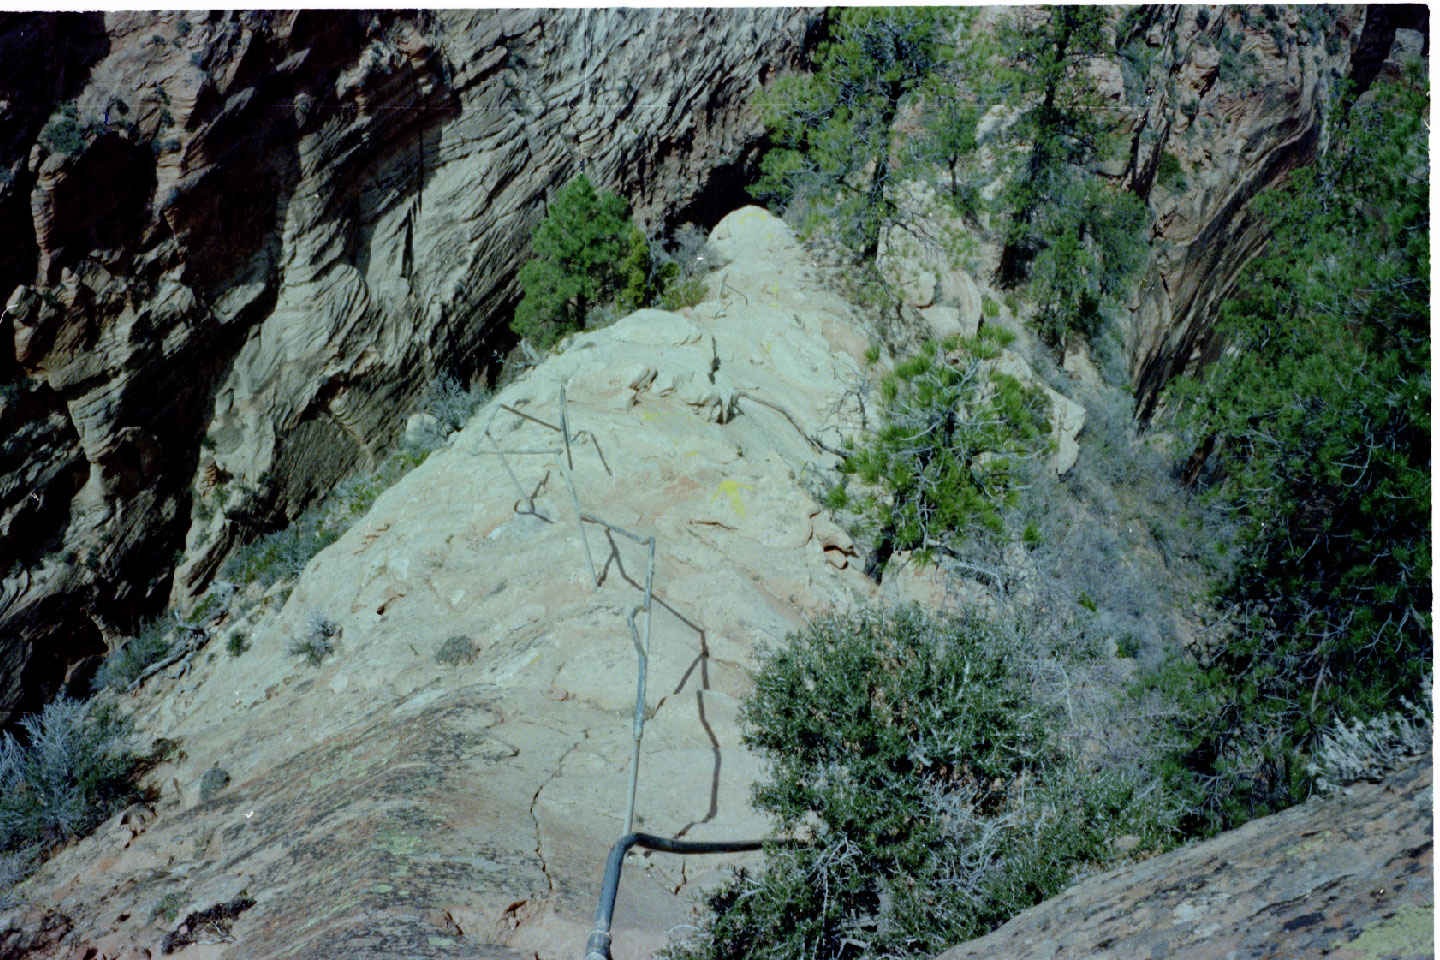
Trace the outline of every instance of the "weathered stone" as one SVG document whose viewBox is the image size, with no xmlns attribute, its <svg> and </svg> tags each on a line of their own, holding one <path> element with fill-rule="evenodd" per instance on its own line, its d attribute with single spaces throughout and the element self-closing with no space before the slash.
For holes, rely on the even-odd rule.
<svg viewBox="0 0 1440 960">
<path fill-rule="evenodd" d="M 979 326 L 978 312 L 967 316 L 958 308 L 946 306 L 930 306 L 919 311 L 928 328 L 931 336 L 940 339 L 950 336 L 970 337 L 977 333 Z"/>
<path fill-rule="evenodd" d="M 1322 35 L 1315 39 L 1281 9 L 1276 19 L 1256 19 L 1243 7 L 1210 8 L 1175 6 L 1155 8 L 1156 63 L 1145 83 L 1150 93 L 1131 125 L 1134 131 L 1123 183 L 1150 201 L 1154 215 L 1154 257 L 1132 300 L 1125 340 L 1141 418 L 1154 414 L 1161 390 L 1173 377 L 1211 362 L 1221 347 L 1212 335 L 1220 303 L 1263 244 L 1269 230 L 1248 212 L 1252 198 L 1312 158 L 1320 144 L 1321 113 L 1339 81 L 1352 71 L 1352 55 L 1371 33 L 1384 34 L 1387 50 L 1396 25 L 1372 6 L 1327 6 Z M 1218 78 L 1222 33 L 1240 39 L 1240 56 L 1255 58 L 1239 80 Z M 1185 190 L 1154 190 L 1160 159 L 1170 152 L 1187 172 Z M 1286 39 L 1283 46 L 1276 43 L 1276 31 Z"/>
<path fill-rule="evenodd" d="M 237 539 L 293 516 L 337 478 L 394 440 L 419 393 L 437 372 L 482 367 L 516 292 L 514 276 L 548 196 L 579 172 L 631 199 L 640 221 L 653 228 L 676 216 L 699 217 L 718 168 L 747 163 L 761 129 L 746 107 L 759 78 L 796 60 L 814 13 L 794 10 L 512 10 L 407 12 L 329 11 L 15 15 L 0 23 L 0 186 L 0 298 L 7 306 L 0 371 L 40 384 L 9 416 L 12 431 L 47 433 L 12 471 L 31 483 L 0 484 L 0 555 L 19 564 L 0 570 L 0 723 L 13 707 L 35 708 L 55 690 L 68 665 L 119 639 L 139 615 L 198 593 Z M 229 511 L 249 523 L 199 518 L 191 493 L 207 433 L 215 445 L 203 460 L 249 493 Z M 171 558 L 188 534 L 188 559 L 171 584 Z M 43 563 L 45 551 L 86 558 L 85 564 Z M 64 481 L 32 485 L 53 465 Z"/>
<path fill-rule="evenodd" d="M 1165 956 L 1212 960 L 1257 960 L 1274 957 L 1335 957 L 1350 960 L 1416 960 L 1434 956 L 1434 910 L 1431 763 L 1427 760 L 1376 784 L 1356 784 L 1347 795 L 1315 800 L 1249 823 L 1220 837 L 1081 880 L 1050 900 L 1016 916 L 991 934 L 945 952 L 939 960 L 1047 960 L 1058 957 L 1102 957 L 1124 960 Z"/>
<path fill-rule="evenodd" d="M 1103 381 L 1090 356 L 1089 349 L 1081 338 L 1070 338 L 1066 343 L 1062 366 L 1065 371 L 1085 385 L 1092 387 L 1099 387 Z"/>
<path fill-rule="evenodd" d="M 993 363 L 994 370 L 1014 377 L 1022 383 L 1041 389 L 1050 401 L 1051 434 L 1055 447 L 1051 463 L 1057 475 L 1065 475 L 1078 459 L 1080 448 L 1078 439 L 1086 420 L 1086 409 L 1075 401 L 1061 394 L 1038 377 L 1022 356 L 1006 348 Z"/>
<path fill-rule="evenodd" d="M 760 762 L 740 744 L 738 698 L 748 691 L 756 643 L 777 641 L 809 617 L 874 595 L 851 538 L 827 517 L 800 481 L 834 462 L 814 441 L 858 429 L 851 390 L 861 365 L 835 346 L 862 316 L 823 287 L 786 225 L 749 207 L 723 220 L 715 235 L 729 262 L 706 280 L 711 294 L 687 316 L 647 310 L 578 336 L 500 393 L 447 445 L 381 495 L 365 518 L 307 565 L 282 610 L 251 615 L 248 653 L 197 660 L 186 676 L 159 675 L 128 700 L 144 742 L 164 735 L 184 749 L 149 775 L 155 817 L 133 834 L 116 823 L 53 857 L 24 888 L 30 903 L 75 903 L 64 948 L 152 950 L 179 924 L 150 918 L 153 906 L 172 891 L 186 897 L 182 915 L 249 893 L 256 901 L 209 957 L 559 957 L 577 954 L 590 931 L 607 851 L 623 830 L 637 664 L 625 617 L 645 596 L 648 550 L 595 522 L 578 527 L 569 482 L 583 512 L 658 543 L 637 828 L 695 839 L 761 837 L 768 824 L 747 802 Z M 759 858 L 636 856 L 627 865 L 615 919 L 616 956 L 649 956 L 690 913 L 692 896 L 727 866 Z M 320 614 L 337 624 L 334 652 L 312 667 L 289 650 Z M 437 663 L 440 645 L 459 634 L 474 642 L 473 663 Z M 522 492 L 481 434 L 496 409 L 491 435 L 501 449 L 541 451 L 508 457 Z M 230 782 L 202 798 L 198 785 L 217 764 Z M 557 433 L 563 384 L 573 466 Z M 38 924 L 20 908 L 0 917 L 0 929 Z M 711 392 L 729 404 L 729 416 L 717 418 Z"/>
</svg>

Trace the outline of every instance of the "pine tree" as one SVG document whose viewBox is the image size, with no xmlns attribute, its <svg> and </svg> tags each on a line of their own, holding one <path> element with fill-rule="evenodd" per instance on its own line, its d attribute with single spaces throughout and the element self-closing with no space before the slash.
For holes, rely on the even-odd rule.
<svg viewBox="0 0 1440 960">
<path fill-rule="evenodd" d="M 533 339 L 539 348 L 548 346 L 564 335 L 582 328 L 593 306 L 613 304 L 622 312 L 636 309 L 649 299 L 649 248 L 643 233 L 631 222 L 627 201 L 612 192 L 597 192 L 583 173 L 558 191 L 544 219 L 532 234 L 532 258 L 518 272 L 524 296 L 516 308 L 511 327 L 519 335 Z"/>
<path fill-rule="evenodd" d="M 796 201 L 811 202 L 832 216 L 841 238 L 865 260 L 874 260 L 883 230 L 896 220 L 897 209 L 889 190 L 907 171 L 910 161 L 898 150 L 893 128 L 899 110 L 917 97 L 924 81 L 954 54 L 944 36 L 956 19 L 953 11 L 933 7 L 891 8 L 843 8 L 832 22 L 832 39 L 820 45 L 814 74 L 782 78 L 758 102 L 774 145 L 762 162 L 763 176 L 753 190 L 758 198 L 787 204 Z"/>
<path fill-rule="evenodd" d="M 1332 719 L 1365 719 L 1395 708 L 1401 696 L 1417 701 L 1433 652 L 1430 502 L 1430 301 L 1427 115 L 1429 90 L 1417 79 L 1407 83 L 1382 82 L 1339 117 L 1328 154 L 1254 205 L 1273 230 L 1266 249 L 1223 308 L 1219 332 L 1231 347 L 1200 383 L 1176 384 L 1174 395 L 1190 402 L 1186 419 L 1194 437 L 1213 448 L 1213 491 L 1243 520 L 1236 567 L 1217 592 L 1239 623 L 1201 662 L 1201 676 L 1212 705 L 1188 727 L 1182 759 L 1197 785 L 1204 785 L 1210 826 L 1225 826 L 1303 797 L 1307 785 L 1298 755 Z"/>
<path fill-rule="evenodd" d="M 1012 90 L 1027 104 L 1012 132 L 1029 145 L 1003 196 L 1010 215 L 1000 267 L 1001 281 L 1012 285 L 1026 278 L 1033 280 L 1040 332 L 1052 344 L 1062 344 L 1071 329 L 1092 336 L 1100 322 L 1102 305 L 1122 295 L 1144 259 L 1143 231 L 1147 215 L 1143 203 L 1133 195 L 1104 185 L 1087 168 L 1107 147 L 1103 115 L 1085 68 L 1090 59 L 1110 55 L 1104 29 L 1107 13 L 1103 7 L 1054 7 L 1044 25 L 1013 36 Z"/>
</svg>

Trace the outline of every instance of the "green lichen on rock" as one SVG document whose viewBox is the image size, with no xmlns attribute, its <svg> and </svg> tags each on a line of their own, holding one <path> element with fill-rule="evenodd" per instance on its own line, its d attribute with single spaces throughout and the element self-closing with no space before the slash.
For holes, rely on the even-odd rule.
<svg viewBox="0 0 1440 960">
<path fill-rule="evenodd" d="M 1343 948 L 1354 953 L 1362 960 L 1384 960 L 1388 958 L 1434 956 L 1434 912 L 1433 907 L 1406 905 L 1399 908 L 1394 915 L 1369 928 L 1348 944 L 1340 940 L 1335 943 L 1333 949 Z"/>
</svg>

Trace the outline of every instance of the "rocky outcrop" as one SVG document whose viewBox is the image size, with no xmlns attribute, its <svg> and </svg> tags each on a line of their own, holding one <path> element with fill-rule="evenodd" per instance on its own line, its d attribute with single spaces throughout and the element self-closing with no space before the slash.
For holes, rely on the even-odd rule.
<svg viewBox="0 0 1440 960">
<path fill-rule="evenodd" d="M 153 955 L 194 916 L 247 898 L 255 903 L 225 923 L 230 942 L 205 945 L 206 957 L 571 957 L 581 950 L 592 923 L 607 849 L 623 831 L 637 662 L 626 620 L 650 582 L 648 549 L 605 523 L 656 541 L 645 727 L 636 812 L 638 829 L 699 840 L 763 836 L 767 823 L 747 802 L 759 763 L 739 742 L 737 698 L 748 690 L 755 644 L 777 641 L 811 615 L 874 595 L 856 547 L 807 491 L 807 480 L 834 463 L 824 451 L 855 427 L 864 347 L 860 313 L 825 288 L 785 225 L 753 206 L 723 220 L 711 245 L 726 264 L 706 279 L 711 294 L 693 310 L 644 310 L 585 334 L 495 396 L 458 435 L 385 493 L 349 532 L 310 563 L 283 609 L 229 615 L 185 674 L 178 665 L 125 699 L 145 740 L 164 737 L 176 745 L 147 781 L 160 792 L 152 812 L 116 820 L 52 859 L 15 892 L 30 905 L 0 917 L 0 942 L 46 943 L 46 930 L 68 930 L 58 947 L 30 946 L 28 957 Z M 615 921 L 616 957 L 649 956 L 673 926 L 690 921 L 690 897 L 734 858 L 632 855 L 627 864 Z M 318 616 L 331 620 L 334 652 L 314 668 L 290 650 Z M 232 630 L 250 639 L 250 650 L 234 658 L 217 649 Z M 229 785 L 202 790 L 207 770 L 224 769 Z"/>
<path fill-rule="evenodd" d="M 1161 391 L 1174 376 L 1197 371 L 1223 348 L 1212 335 L 1220 304 L 1266 239 L 1266 228 L 1249 213 L 1249 201 L 1321 151 L 1324 115 L 1341 80 L 1352 75 L 1361 90 L 1378 71 L 1359 50 L 1392 49 L 1398 28 L 1428 25 L 1422 12 L 1391 13 L 1381 6 L 1156 6 L 1120 21 L 1116 42 L 1120 57 L 1100 87 L 1115 109 L 1128 116 L 1129 149 L 1108 173 L 1148 201 L 1154 217 L 1151 264 L 1132 301 L 1126 347 L 1142 422 L 1154 415 Z"/>
<path fill-rule="evenodd" d="M 1433 790 L 1431 764 L 1428 760 L 1393 775 L 1381 784 L 1356 784 L 1343 795 L 1316 800 L 1252 822 L 1214 839 L 1083 880 L 1050 900 L 1020 914 L 989 935 L 945 952 L 939 960 L 1049 960 L 1056 957 L 1102 957 L 1119 960 L 1160 957 L 1248 960 L 1277 957 L 1332 957 L 1343 960 L 1416 960 L 1434 956 Z"/>
<path fill-rule="evenodd" d="M 615 10 L 599 11 L 112 13 L 0 16 L 0 351 L 0 720 L 16 707 L 34 708 L 64 681 L 83 685 L 85 668 L 139 617 L 204 584 L 232 544 L 293 516 L 322 489 L 390 441 L 425 383 L 440 370 L 468 375 L 486 362 L 515 291 L 513 277 L 547 196 L 583 168 L 597 183 L 628 195 L 647 225 L 689 212 L 746 160 L 759 131 L 744 107 L 760 80 L 799 55 L 813 14 L 786 10 Z M 184 546 L 188 560 L 171 581 L 175 554 Z"/>
</svg>

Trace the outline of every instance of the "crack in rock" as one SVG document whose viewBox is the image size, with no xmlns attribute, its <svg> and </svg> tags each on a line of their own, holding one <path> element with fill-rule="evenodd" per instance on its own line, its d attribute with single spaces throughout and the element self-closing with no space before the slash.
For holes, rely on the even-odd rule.
<svg viewBox="0 0 1440 960">
<path fill-rule="evenodd" d="M 529 805 L 529 811 L 536 836 L 535 853 L 543 874 L 546 878 L 548 894 L 553 897 L 556 891 L 555 881 L 549 870 L 543 847 L 543 838 L 536 811 L 540 795 L 544 790 L 561 772 L 566 761 L 571 754 L 589 739 L 590 731 L 587 727 L 582 732 L 581 738 L 577 740 L 561 755 L 554 768 L 535 790 Z"/>
</svg>

